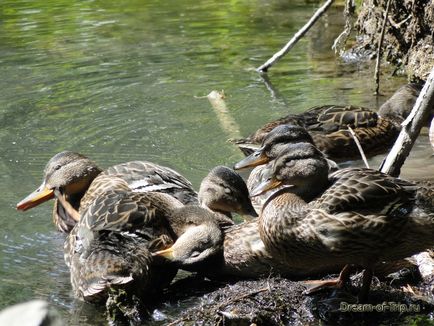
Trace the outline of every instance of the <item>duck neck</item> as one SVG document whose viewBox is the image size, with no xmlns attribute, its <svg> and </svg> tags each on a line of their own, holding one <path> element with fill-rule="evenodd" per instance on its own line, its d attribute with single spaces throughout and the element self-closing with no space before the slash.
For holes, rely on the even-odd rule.
<svg viewBox="0 0 434 326">
<path fill-rule="evenodd" d="M 283 242 L 290 244 L 289 240 L 296 239 L 294 231 L 301 222 L 306 214 L 307 204 L 300 196 L 290 191 L 290 188 L 285 188 L 278 191 L 272 195 L 270 197 L 264 205 L 259 220 L 259 232 L 262 240 L 266 248 L 271 251 L 281 256 L 282 252 L 281 247 Z"/>
<path fill-rule="evenodd" d="M 292 193 L 297 196 L 301 199 L 306 203 L 311 201 L 320 195 L 329 187 L 330 183 L 328 176 L 328 172 L 322 174 L 322 176 L 317 178 L 315 181 L 310 182 L 304 182 L 300 184 L 293 187 L 287 189 L 287 191 Z"/>
<path fill-rule="evenodd" d="M 211 208 L 207 206 L 202 204 L 201 207 L 202 207 L 211 212 L 212 212 L 218 224 L 222 227 L 226 226 L 230 226 L 234 224 L 233 219 L 233 217 L 231 213 L 215 209 L 211 209 Z"/>
<path fill-rule="evenodd" d="M 78 212 L 81 204 L 81 200 L 89 188 L 94 179 L 103 171 L 96 166 L 89 169 L 90 173 L 90 177 L 86 179 L 80 191 L 75 192 L 71 194 L 65 194 L 64 196 L 66 201 Z M 56 200 L 54 211 L 56 221 L 55 222 L 58 227 L 60 231 L 68 233 L 72 230 L 76 223 L 75 219 L 72 217 L 58 200 Z"/>
<path fill-rule="evenodd" d="M 282 210 L 295 211 L 293 212 L 302 210 L 306 207 L 307 203 L 299 193 L 295 191 L 293 187 L 285 187 L 276 191 L 271 195 L 267 199 L 263 206 L 263 212 L 267 206 L 271 205 L 276 207 L 277 206 Z"/>
</svg>

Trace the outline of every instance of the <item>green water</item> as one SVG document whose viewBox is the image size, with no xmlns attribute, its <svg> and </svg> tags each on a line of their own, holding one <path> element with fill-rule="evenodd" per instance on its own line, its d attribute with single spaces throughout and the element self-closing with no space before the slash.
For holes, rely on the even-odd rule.
<svg viewBox="0 0 434 326">
<path fill-rule="evenodd" d="M 175 168 L 193 182 L 196 187 L 210 169 L 218 164 L 231 165 L 243 156 L 226 139 L 247 134 L 267 121 L 291 112 L 300 112 L 314 105 L 331 103 L 354 104 L 377 108 L 387 97 L 373 97 L 372 63 L 347 63 L 336 58 L 329 46 L 342 29 L 341 7 L 333 8 L 292 50 L 268 75 L 271 85 L 253 70 L 271 56 L 305 23 L 318 5 L 311 1 L 258 0 L 170 1 L 47 1 L 3 0 L 0 4 L 0 191 L 0 307 L 33 298 L 42 298 L 54 303 L 69 324 L 95 324 L 102 319 L 95 307 L 73 300 L 68 271 L 63 262 L 62 249 L 63 237 L 55 231 L 51 221 L 51 204 L 45 204 L 23 214 L 15 210 L 16 203 L 40 184 L 44 164 L 55 153 L 67 149 L 84 153 L 104 167 L 135 159 L 149 160 Z M 403 172 L 408 177 L 433 177 L 434 169 L 427 134 L 421 136 Z M 229 113 L 225 118 L 234 123 L 236 128 L 226 128 L 204 95 L 214 90 L 224 90 Z M 393 77 L 388 73 L 383 76 L 382 92 L 389 96 L 406 79 Z M 373 166 L 378 166 L 381 156 L 371 160 Z"/>
</svg>

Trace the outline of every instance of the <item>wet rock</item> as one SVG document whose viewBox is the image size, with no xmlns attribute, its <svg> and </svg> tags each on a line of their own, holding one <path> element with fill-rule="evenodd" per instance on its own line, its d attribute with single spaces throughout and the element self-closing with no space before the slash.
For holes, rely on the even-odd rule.
<svg viewBox="0 0 434 326">
<path fill-rule="evenodd" d="M 48 302 L 41 300 L 33 300 L 28 302 L 17 304 L 6 308 L 0 312 L 0 325 L 17 326 L 60 326 L 64 325 L 58 312 L 54 308 L 50 307 Z"/>
</svg>

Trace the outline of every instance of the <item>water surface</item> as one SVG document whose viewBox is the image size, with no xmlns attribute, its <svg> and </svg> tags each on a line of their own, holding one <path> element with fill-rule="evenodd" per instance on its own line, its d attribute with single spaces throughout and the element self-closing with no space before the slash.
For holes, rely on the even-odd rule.
<svg viewBox="0 0 434 326">
<path fill-rule="evenodd" d="M 282 61 L 270 70 L 268 83 L 254 70 L 283 45 L 311 15 L 317 5 L 309 1 L 236 1 L 222 0 L 193 1 L 189 0 L 167 1 L 53 1 L 4 0 L 0 4 L 0 179 L 0 308 L 32 298 L 44 298 L 58 307 L 69 324 L 96 324 L 101 314 L 92 306 L 73 300 L 68 271 L 63 262 L 62 251 L 63 236 L 56 232 L 51 222 L 51 204 L 45 204 L 23 214 L 15 210 L 16 203 L 40 184 L 44 163 L 57 152 L 68 149 L 86 154 L 104 167 L 135 159 L 149 160 L 175 168 L 198 186 L 201 180 L 212 167 L 221 164 L 230 166 L 243 156 L 226 139 L 248 134 L 267 121 L 292 112 L 300 112 L 314 105 L 333 103 L 361 105 L 376 108 L 387 98 L 373 96 L 373 74 L 370 63 L 348 63 L 336 58 L 329 46 L 342 28 L 341 7 L 333 8 L 292 50 Z M 419 139 L 403 171 L 403 176 L 411 178 L 434 177 L 432 153 L 425 133 Z M 224 90 L 231 119 L 237 124 L 239 132 L 222 128 L 218 116 L 204 96 L 214 89 Z M 387 73 L 383 76 L 382 93 L 389 95 L 406 80 Z M 376 167 L 381 161 L 381 156 L 370 161 Z"/>
</svg>

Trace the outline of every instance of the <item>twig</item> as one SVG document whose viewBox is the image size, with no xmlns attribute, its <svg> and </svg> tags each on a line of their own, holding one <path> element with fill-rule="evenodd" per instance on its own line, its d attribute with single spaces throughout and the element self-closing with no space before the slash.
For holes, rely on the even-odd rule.
<svg viewBox="0 0 434 326">
<path fill-rule="evenodd" d="M 357 146 L 363 161 L 364 161 L 366 167 L 369 168 L 371 167 L 369 165 L 367 159 L 364 152 L 359 140 L 356 134 L 353 129 L 349 126 L 347 126 Z"/>
<path fill-rule="evenodd" d="M 325 4 L 317 10 L 311 18 L 293 37 L 281 50 L 276 53 L 267 61 L 262 65 L 256 69 L 259 72 L 267 72 L 270 67 L 276 62 L 282 58 L 298 41 L 314 24 L 325 12 L 331 5 L 335 0 L 327 0 Z"/>
<path fill-rule="evenodd" d="M 223 307 L 228 305 L 232 303 L 240 300 L 257 294 L 261 292 L 263 292 L 269 290 L 269 287 L 265 287 L 267 288 L 263 288 L 244 294 L 229 300 L 219 305 L 216 309 L 216 310 L 220 310 Z"/>
<path fill-rule="evenodd" d="M 389 23 L 396 29 L 398 29 L 405 23 L 410 19 L 412 18 L 412 14 L 409 15 L 409 16 L 400 22 L 398 23 L 395 22 L 392 17 L 388 17 Z"/>
<path fill-rule="evenodd" d="M 387 173 L 393 176 L 399 176 L 400 172 L 400 169 L 409 153 L 414 143 L 430 113 L 431 108 L 434 106 L 434 67 L 433 67 L 424 86 L 421 91 L 412 110 L 406 120 L 402 124 L 402 129 L 394 145 L 380 167 L 381 172 Z"/>
<path fill-rule="evenodd" d="M 378 94 L 379 90 L 379 75 L 380 67 L 381 51 L 383 43 L 385 31 L 386 24 L 387 22 L 388 14 L 390 7 L 390 0 L 388 0 L 387 3 L 382 26 L 380 37 L 378 44 L 377 54 L 375 70 L 375 81 L 376 85 L 375 94 Z"/>
<path fill-rule="evenodd" d="M 178 319 L 177 319 L 170 323 L 165 326 L 173 326 L 180 322 L 188 320 L 188 317 L 182 317 Z"/>
</svg>

